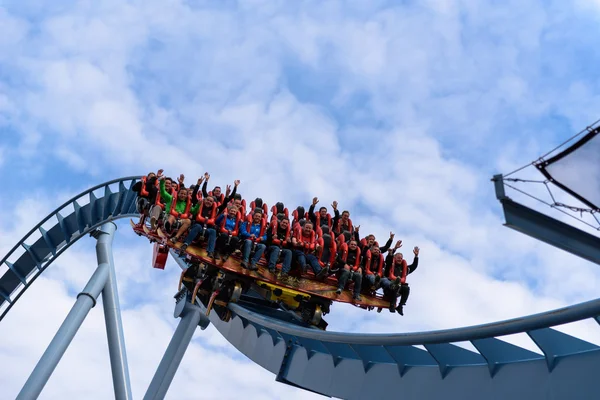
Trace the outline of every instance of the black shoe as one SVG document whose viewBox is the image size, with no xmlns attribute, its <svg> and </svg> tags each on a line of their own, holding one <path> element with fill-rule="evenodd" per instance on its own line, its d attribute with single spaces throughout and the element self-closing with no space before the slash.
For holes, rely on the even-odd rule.
<svg viewBox="0 0 600 400">
<path fill-rule="evenodd" d="M 212 252 L 207 252 L 207 257 L 209 258 L 213 258 L 214 260 L 215 256 L 214 258 L 214 253 Z"/>
<path fill-rule="evenodd" d="M 243 267 L 241 268 L 248 269 L 247 261 L 242 261 L 241 260 L 240 265 Z"/>
<path fill-rule="evenodd" d="M 258 270 L 258 266 L 253 262 L 251 262 L 248 269 L 251 271 L 254 271 Z"/>
<path fill-rule="evenodd" d="M 395 313 L 396 311 L 395 303 L 390 303 L 389 310 L 391 313 Z"/>
<path fill-rule="evenodd" d="M 398 307 L 396 307 L 396 311 L 401 315 L 403 316 L 404 315 L 403 312 L 403 305 L 398 305 Z"/>
<path fill-rule="evenodd" d="M 336 295 L 340 295 L 342 293 L 342 289 L 340 288 L 339 287 L 336 291 Z"/>
<path fill-rule="evenodd" d="M 361 297 L 360 294 L 356 293 L 355 295 L 354 293 L 353 300 L 356 301 L 361 301 Z"/>
<path fill-rule="evenodd" d="M 226 262 L 230 256 L 230 254 L 226 254 L 222 256 L 221 255 L 221 259 L 224 261 L 222 262 Z"/>
<path fill-rule="evenodd" d="M 188 244 L 185 243 L 184 242 L 180 248 L 181 251 L 185 252 L 188 247 Z"/>
<path fill-rule="evenodd" d="M 273 274 L 277 273 L 275 272 L 277 271 L 275 266 L 269 266 L 268 269 L 269 272 Z"/>
<path fill-rule="evenodd" d="M 374 286 L 375 290 L 379 289 L 380 285 L 380 283 L 381 277 L 378 275 L 376 275 L 375 280 Z"/>
<path fill-rule="evenodd" d="M 316 279 L 321 280 L 326 278 L 328 273 L 328 269 L 327 267 L 323 267 L 316 275 Z"/>
</svg>

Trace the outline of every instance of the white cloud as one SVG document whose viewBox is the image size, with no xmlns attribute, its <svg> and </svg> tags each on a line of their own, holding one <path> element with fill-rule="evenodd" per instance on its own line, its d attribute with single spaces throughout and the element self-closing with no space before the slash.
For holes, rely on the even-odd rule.
<svg viewBox="0 0 600 400">
<path fill-rule="evenodd" d="M 598 268 L 503 227 L 490 178 L 496 171 L 506 171 L 538 156 L 557 135 L 551 113 L 557 113 L 573 127 L 590 122 L 598 101 L 586 76 L 580 76 L 569 62 L 541 57 L 557 47 L 550 34 L 568 19 L 535 5 L 508 4 L 490 9 L 477 2 L 429 1 L 421 7 L 385 7 L 379 3 L 330 4 L 317 8 L 309 3 L 297 3 L 289 10 L 277 5 L 195 8 L 181 2 L 110 3 L 78 5 L 27 21 L 24 13 L 0 12 L 0 18 L 13 34 L 0 38 L 0 57 L 11 77 L 0 76 L 0 121 L 13 121 L 20 143 L 8 145 L 3 151 L 33 169 L 43 169 L 55 156 L 65 165 L 63 194 L 45 180 L 54 174 L 16 177 L 28 179 L 26 187 L 0 194 L 3 204 L 17 204 L 0 210 L 0 254 L 58 203 L 97 182 L 163 167 L 171 177 L 183 171 L 191 183 L 205 171 L 211 171 L 211 184 L 224 185 L 240 177 L 240 191 L 249 200 L 261 195 L 269 204 L 282 199 L 291 210 L 318 195 L 323 206 L 337 199 L 365 234 L 372 231 L 383 242 L 391 229 L 403 240 L 406 255 L 415 244 L 422 248 L 421 265 L 410 281 L 413 288 L 405 316 L 369 313 L 337 303 L 328 319 L 331 329 L 398 332 L 455 327 L 515 317 L 597 297 Z M 151 247 L 120 225 L 115 253 L 135 397 L 139 397 L 149 382 L 176 323 L 170 316 L 178 272 L 173 264 L 164 272 L 149 268 Z M 0 339 L 0 362 L 9 361 L 15 366 L 0 384 L 16 394 L 74 300 L 66 295 L 82 288 L 94 264 L 93 240 L 76 245 L 25 295 L 3 323 Z M 170 391 L 172 397 L 197 398 L 200 386 L 207 397 L 234 398 L 243 390 L 252 398 L 314 397 L 274 382 L 274 377 L 253 364 L 239 362 L 237 352 L 212 328 L 198 332 Z M 46 390 L 46 397 L 110 397 L 110 380 L 105 348 L 96 344 L 105 341 L 100 312 L 94 310 Z M 233 384 L 226 387 L 196 374 L 199 359 L 203 368 L 228 372 Z M 42 320 L 36 333 L 24 328 L 32 318 Z M 576 333 L 597 340 L 588 329 L 577 327 Z M 84 370 L 75 384 L 68 369 Z"/>
</svg>

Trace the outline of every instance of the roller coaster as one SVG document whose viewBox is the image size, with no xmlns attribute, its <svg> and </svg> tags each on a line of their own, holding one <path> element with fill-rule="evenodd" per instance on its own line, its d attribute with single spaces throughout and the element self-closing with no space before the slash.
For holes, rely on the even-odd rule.
<svg viewBox="0 0 600 400">
<path fill-rule="evenodd" d="M 331 397 L 351 399 L 399 397 L 406 399 L 454 398 L 459 399 L 597 399 L 597 377 L 600 370 L 600 347 L 555 329 L 558 325 L 590 319 L 600 323 L 600 299 L 530 316 L 487 324 L 460 328 L 416 333 L 374 334 L 331 332 L 308 325 L 285 309 L 275 307 L 251 291 L 236 296 L 235 300 L 221 304 L 226 315 L 208 310 L 210 300 L 183 284 L 175 299 L 174 316 L 180 321 L 144 397 L 148 399 L 164 398 L 196 328 L 206 329 L 211 323 L 238 350 L 254 362 L 274 374 L 278 382 Z M 88 235 L 96 239 L 98 266 L 19 394 L 17 399 L 30 399 L 38 397 L 82 323 L 101 295 L 106 324 L 115 398 L 128 400 L 132 398 L 112 251 L 117 219 L 139 218 L 133 186 L 141 177 L 136 176 L 113 180 L 91 188 L 70 199 L 47 216 L 18 242 L 0 262 L 5 271 L 0 278 L 0 321 L 49 266 L 74 243 Z M 520 204 L 506 195 L 506 188 L 514 181 L 506 175 L 497 175 L 492 179 L 506 219 L 506 226 L 600 265 L 600 238 Z M 597 143 L 599 127 L 587 128 L 584 138 L 553 158 L 544 158 L 533 164 L 549 177 L 549 182 L 568 187 L 553 176 L 550 167 L 593 140 Z M 501 337 L 525 332 L 540 350 L 540 354 L 506 342 Z M 191 268 L 190 259 L 171 248 L 170 255 L 184 272 Z M 598 203 L 570 189 L 587 206 L 595 219 Z M 470 342 L 478 352 L 468 350 L 455 343 Z"/>
</svg>

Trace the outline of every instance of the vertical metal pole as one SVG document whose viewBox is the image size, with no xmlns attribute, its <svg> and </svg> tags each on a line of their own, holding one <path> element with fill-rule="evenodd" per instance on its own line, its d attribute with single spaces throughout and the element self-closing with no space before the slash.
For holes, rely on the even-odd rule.
<svg viewBox="0 0 600 400">
<path fill-rule="evenodd" d="M 154 376 L 144 397 L 144 400 L 164 399 L 171 383 L 179 366 L 196 329 L 202 317 L 202 311 L 199 307 L 186 302 L 182 317 Z"/>
<path fill-rule="evenodd" d="M 103 289 L 109 277 L 109 264 L 106 260 L 100 263 L 82 292 L 78 294 L 76 302 L 41 358 L 23 387 L 16 400 L 28 400 L 37 398 L 40 394 L 90 310 L 96 305 L 96 300 Z M 101 232 L 98 242 L 108 243 L 109 248 L 112 242 L 112 238 L 114 231 L 109 229 L 107 232 Z"/>
<path fill-rule="evenodd" d="M 98 264 L 108 264 L 108 277 L 102 293 L 102 300 L 105 318 L 106 327 L 114 390 L 116 400 L 131 400 L 132 396 L 126 351 L 120 308 L 112 248 L 112 239 L 117 228 L 113 222 L 102 225 L 96 249 Z"/>
</svg>

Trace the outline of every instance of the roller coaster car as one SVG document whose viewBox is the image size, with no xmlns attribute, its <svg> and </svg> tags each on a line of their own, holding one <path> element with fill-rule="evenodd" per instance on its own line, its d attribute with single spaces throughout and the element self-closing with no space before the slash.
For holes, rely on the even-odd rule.
<svg viewBox="0 0 600 400">
<path fill-rule="evenodd" d="M 180 284 L 192 293 L 192 300 L 199 299 L 207 308 L 207 314 L 214 310 L 222 320 L 227 320 L 231 317 L 226 303 L 237 301 L 241 295 L 251 289 L 269 301 L 295 313 L 307 324 L 324 329 L 328 325 L 321 317 L 328 314 L 333 301 L 352 304 L 366 310 L 389 307 L 389 301 L 374 293 L 363 293 L 360 301 L 355 301 L 350 290 L 344 290 L 340 295 L 336 294 L 337 280 L 333 275 L 322 281 L 315 280 L 312 272 L 302 274 L 298 271 L 290 273 L 290 277 L 283 281 L 278 279 L 278 273 L 272 273 L 267 269 L 263 259 L 258 265 L 258 270 L 251 271 L 242 267 L 238 256 L 230 256 L 226 261 L 209 258 L 205 250 L 198 244 L 189 245 L 184 253 L 180 250 L 181 244 L 168 242 L 160 230 L 151 233 L 146 224 L 132 226 L 134 231 L 145 236 L 157 246 L 163 246 L 160 251 L 173 248 L 181 254 L 185 254 L 189 268 L 182 273 Z"/>
</svg>

